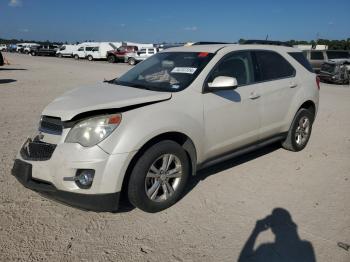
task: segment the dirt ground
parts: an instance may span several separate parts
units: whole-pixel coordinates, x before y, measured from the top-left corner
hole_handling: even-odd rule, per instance
[[[237,261],[243,250],[244,245],[251,235],[249,243],[263,261],[274,261],[269,257],[278,256],[280,251],[291,253],[290,261],[294,261],[292,257],[297,254],[299,246],[308,247],[304,249],[305,257],[315,255],[317,261],[350,262],[350,250],[345,249],[350,243],[350,86],[329,85],[321,84],[320,108],[309,144],[304,151],[297,153],[288,152],[275,145],[202,171],[190,182],[185,197],[177,204],[161,213],[149,214],[127,206],[119,213],[96,213],[79,210],[53,201],[23,187],[10,173],[16,154],[25,138],[35,132],[41,112],[50,101],[67,90],[118,76],[129,69],[129,65],[100,62],[76,61],[72,59],[48,58],[4,53],[12,65],[0,67],[0,255],[0,261],[233,261]],[[255,226],[257,221],[266,217],[276,208],[271,217],[281,223],[271,229]],[[338,246],[338,242],[343,242],[343,248]]]

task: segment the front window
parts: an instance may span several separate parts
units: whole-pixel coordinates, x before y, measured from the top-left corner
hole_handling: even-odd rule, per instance
[[[183,90],[190,85],[208,63],[215,54],[202,52],[166,52],[164,53],[159,53],[153,56],[136,66],[121,77],[113,82],[116,84],[157,91],[168,92],[175,92]]]

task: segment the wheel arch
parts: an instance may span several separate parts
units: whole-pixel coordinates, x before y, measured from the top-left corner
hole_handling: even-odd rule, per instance
[[[302,108],[306,109],[312,112],[315,117],[316,113],[316,105],[312,100],[308,100],[306,101],[299,107],[298,111]]]

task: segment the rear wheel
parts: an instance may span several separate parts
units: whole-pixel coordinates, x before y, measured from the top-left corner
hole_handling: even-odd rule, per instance
[[[31,54],[32,56],[36,56],[36,52],[31,52]]]
[[[299,151],[303,150],[306,146],[310,138],[312,129],[312,125],[314,120],[314,115],[309,109],[302,108],[297,112],[289,131],[286,140],[282,142],[282,146],[286,149],[292,151]]]
[[[189,163],[188,158],[183,148],[178,144],[170,140],[166,140],[158,143],[146,150],[136,163],[130,177],[128,187],[128,196],[131,203],[135,206],[147,212],[158,212],[171,206],[177,202],[181,197],[185,188],[189,173]]]
[[[136,60],[133,58],[129,58],[128,63],[130,65],[135,65],[136,64]]]
[[[108,62],[111,63],[115,63],[116,61],[115,56],[113,55],[109,55],[107,58]]]
[[[87,57],[88,61],[93,61],[93,57],[90,55],[88,56]]]
[[[76,54],[75,56],[74,54],[74,59],[77,60],[79,60],[79,56]]]

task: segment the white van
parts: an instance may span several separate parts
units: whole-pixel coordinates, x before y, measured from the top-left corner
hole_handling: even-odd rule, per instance
[[[99,43],[86,43],[80,44],[75,52],[73,52],[73,55],[75,59],[85,58],[89,60],[89,61],[96,60],[106,59],[107,57],[107,53],[108,51],[116,49],[120,47],[122,43],[120,42],[101,42]]]
[[[56,53],[57,56],[60,57],[73,57],[73,52],[77,50],[77,45],[68,45],[64,44],[66,45],[62,45]]]

